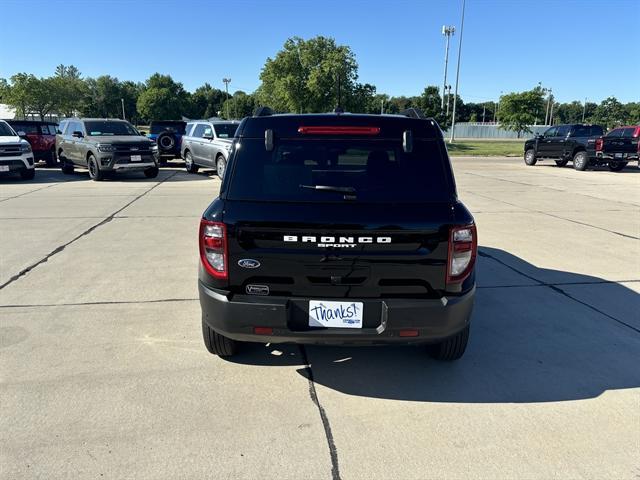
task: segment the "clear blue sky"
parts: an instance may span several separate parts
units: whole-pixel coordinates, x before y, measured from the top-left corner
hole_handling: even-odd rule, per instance
[[[251,92],[259,85],[259,75],[266,58],[275,54],[289,36],[330,36],[352,48],[359,64],[360,81],[375,84],[380,92],[395,95],[417,95],[428,84],[442,85],[444,50],[443,24],[460,26],[461,0],[363,1],[335,0],[295,1],[273,0],[214,1],[194,0],[81,0],[0,0],[1,27],[0,56],[0,78],[23,71],[42,76],[52,75],[56,64],[75,64],[85,76],[113,75],[123,80],[143,81],[154,72],[169,74],[191,91],[206,81],[221,89],[223,76],[232,77],[230,89]],[[467,0],[459,91],[465,101],[481,102],[496,99],[501,93],[532,88],[539,82],[551,88],[559,101],[585,100],[599,101],[612,94],[622,101],[640,101],[640,0]],[[457,32],[451,46],[449,83],[454,84],[458,41]]]

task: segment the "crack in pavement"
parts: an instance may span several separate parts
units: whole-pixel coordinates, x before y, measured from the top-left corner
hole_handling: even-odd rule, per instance
[[[21,278],[40,265],[47,262],[50,258],[63,251],[68,246],[80,239],[88,235],[98,228],[112,221],[116,215],[147,194],[169,179],[176,175],[179,172],[174,172],[131,200],[123,206],[96,224],[90,227],[69,241],[57,247],[40,260],[17,273],[0,286],[0,290],[1,290]]]
[[[588,303],[578,299],[572,296],[557,285],[544,282],[508,264],[500,259],[478,249],[478,254],[479,256],[491,259],[511,270],[529,279],[538,283],[540,285],[532,285],[535,286],[542,286],[547,287],[558,293],[604,316],[640,334],[640,329],[621,320]],[[571,283],[567,283],[566,285],[571,285]],[[617,282],[609,282],[612,283],[619,283]]]
[[[300,344],[299,347],[308,376],[309,390],[309,394],[312,401],[318,409],[324,430],[329,450],[332,468],[331,472],[332,476],[332,480],[341,480],[339,469],[338,456],[329,420],[324,408],[320,403],[315,386],[312,369],[308,359],[307,353],[304,345]]]
[[[71,180],[63,180],[63,181],[32,190],[28,191],[21,194],[10,197],[8,197],[0,199],[0,203],[6,201],[17,198],[46,189],[51,188],[70,181]]]
[[[5,308],[28,308],[51,307],[83,306],[108,305],[135,304],[171,303],[172,302],[186,302],[199,301],[199,298],[170,298],[166,299],[145,300],[115,301],[94,301],[70,303],[46,304],[16,304],[0,305],[0,309]]]
[[[520,208],[527,211],[544,215],[554,218],[585,226],[600,230],[609,233],[621,236],[625,238],[640,240],[640,237],[638,237],[631,235],[611,230],[601,227],[587,223],[552,214],[547,212],[528,208],[523,206],[521,206],[502,200],[491,197],[487,195],[476,193],[471,194],[487,199],[505,204],[511,206],[515,207]],[[495,212],[498,213],[504,213],[502,212]]]

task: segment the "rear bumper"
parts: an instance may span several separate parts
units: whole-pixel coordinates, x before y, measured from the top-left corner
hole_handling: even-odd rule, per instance
[[[638,153],[627,153],[627,152],[620,154],[622,155],[617,157],[615,153],[597,152],[596,154],[596,158],[601,161],[607,162],[612,161],[621,162],[625,162],[638,161],[639,157]]]
[[[362,299],[365,315],[363,329],[323,328],[308,328],[308,299],[297,297],[264,297],[245,295],[230,296],[229,292],[210,288],[199,282],[199,294],[204,322],[217,332],[233,340],[265,343],[346,344],[415,344],[436,342],[456,334],[469,324],[475,295],[475,287],[465,295],[438,299]],[[256,335],[253,327],[268,327],[273,329],[273,335]],[[400,330],[418,329],[418,336],[408,337],[400,336]]]

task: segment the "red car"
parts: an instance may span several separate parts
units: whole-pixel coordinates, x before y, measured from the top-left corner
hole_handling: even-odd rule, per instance
[[[57,163],[55,148],[55,139],[57,127],[57,123],[42,121],[20,120],[6,120],[16,132],[30,143],[33,151],[35,161],[44,160],[48,167],[55,167]]]

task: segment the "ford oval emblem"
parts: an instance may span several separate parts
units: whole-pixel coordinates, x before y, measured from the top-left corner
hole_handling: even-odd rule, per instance
[[[243,268],[253,269],[257,268],[261,265],[259,261],[254,259],[242,259],[238,261],[238,265]]]

